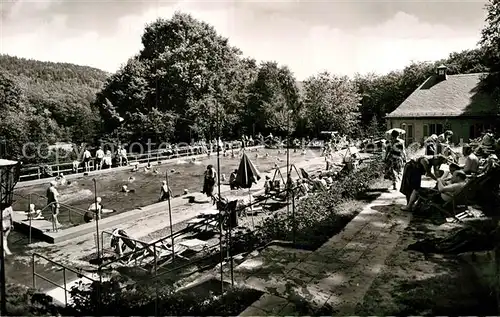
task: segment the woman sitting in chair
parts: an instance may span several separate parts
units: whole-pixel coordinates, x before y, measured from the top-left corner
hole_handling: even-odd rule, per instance
[[[441,205],[454,199],[454,197],[460,193],[464,187],[466,183],[466,174],[461,170],[456,170],[453,174],[451,178],[449,183],[447,183],[441,178],[437,180],[437,184],[438,190],[433,189],[429,188],[421,188],[417,190],[414,190],[407,205],[401,210],[406,210],[411,211],[420,196],[422,196],[428,199],[437,204]]]
[[[439,155],[438,156],[428,157],[423,156],[409,161],[405,164],[403,175],[400,192],[406,196],[407,201],[407,205],[402,207],[402,210],[407,210],[411,208],[409,204],[412,196],[416,197],[417,193],[416,191],[421,188],[421,184],[422,176],[427,176],[435,180],[438,180],[437,173],[441,165],[446,163],[447,161],[446,157]]]

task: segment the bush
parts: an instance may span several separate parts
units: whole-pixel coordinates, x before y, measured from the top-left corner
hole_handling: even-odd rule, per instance
[[[349,208],[348,200],[359,198],[370,186],[374,180],[378,179],[382,176],[383,164],[375,161],[359,169],[336,180],[329,191],[316,193],[303,199],[296,207],[295,214],[278,213],[267,219],[263,223],[261,227],[260,239],[265,243],[274,240],[282,240],[293,241],[294,236],[297,245],[302,246],[307,249],[315,249],[325,242],[333,235],[339,232],[356,214],[356,210],[346,211],[342,209]]]
[[[237,288],[230,288],[221,295],[210,292],[209,295],[203,296],[193,291],[173,291],[171,287],[154,282],[143,284],[124,285],[123,280],[118,278],[102,283],[100,287],[98,283],[84,284],[71,290],[73,301],[71,307],[77,315],[148,316],[216,316],[231,316],[239,314],[261,296],[261,292],[249,289]]]
[[[53,298],[28,287],[16,284],[6,284],[6,300],[7,316],[52,316],[59,315],[63,312],[64,308],[56,305],[53,302]]]

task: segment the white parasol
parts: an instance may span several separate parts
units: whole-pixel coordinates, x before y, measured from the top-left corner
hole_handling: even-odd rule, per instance
[[[404,135],[406,132],[405,130],[398,128],[394,128],[389,130],[386,132],[386,134],[391,135],[393,131],[397,131],[400,135]]]

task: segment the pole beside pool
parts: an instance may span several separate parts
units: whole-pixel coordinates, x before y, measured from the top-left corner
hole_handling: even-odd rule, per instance
[[[168,170],[167,168],[165,178],[167,186],[168,194],[168,209],[169,215],[170,229],[172,249],[172,262],[174,262],[175,257],[174,240],[174,236],[172,219],[171,202],[171,194],[169,184]]]

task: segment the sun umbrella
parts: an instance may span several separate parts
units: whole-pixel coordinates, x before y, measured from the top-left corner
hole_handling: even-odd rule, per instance
[[[251,186],[258,181],[261,177],[258,171],[254,165],[248,157],[246,153],[243,153],[239,166],[236,177],[235,181],[238,186],[242,188],[248,188],[249,200],[252,219],[252,225],[254,226],[252,199],[250,191]]]
[[[398,128],[394,128],[389,130],[385,133],[389,135],[392,134],[393,131],[396,131],[401,135],[405,134],[406,132],[405,130]]]
[[[248,157],[246,153],[243,153],[239,166],[237,173],[235,182],[238,186],[242,188],[246,188],[250,189],[253,184],[261,178],[260,174],[254,165]]]

